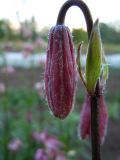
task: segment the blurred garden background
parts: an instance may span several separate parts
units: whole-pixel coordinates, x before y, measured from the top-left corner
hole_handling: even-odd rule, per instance
[[[64,120],[60,120],[52,116],[48,108],[45,92],[44,83],[44,75],[47,43],[48,41],[49,27],[43,27],[42,29],[38,29],[36,19],[33,15],[30,19],[22,20],[19,19],[21,12],[16,12],[19,27],[16,28],[10,20],[5,18],[0,19],[0,160],[90,160],[91,154],[90,140],[81,140],[79,136],[79,126],[80,112],[85,94],[83,86],[79,78],[78,78],[76,98],[73,112]],[[120,160],[120,87],[120,20],[115,23],[100,23],[100,28],[101,36],[106,55],[108,59],[109,69],[109,78],[106,85],[105,96],[109,114],[109,121],[107,133],[104,143],[101,148],[102,158],[110,160]],[[83,50],[82,63],[84,69],[84,62],[87,45],[87,34],[85,29],[81,28],[72,28],[71,30],[76,52],[79,42],[84,41]],[[42,155],[43,159],[38,158]]]

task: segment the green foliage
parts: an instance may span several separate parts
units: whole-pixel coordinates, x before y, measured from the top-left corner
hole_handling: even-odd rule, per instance
[[[46,101],[40,98],[35,91],[33,91],[29,88],[23,89],[10,89],[5,93],[0,95],[0,159],[11,160],[19,160],[34,159],[35,151],[36,153],[37,148],[44,148],[43,144],[34,140],[30,135],[35,131],[40,132],[47,131],[49,135],[53,135],[57,137],[65,145],[62,149],[67,157],[67,160],[79,159],[90,160],[89,151],[88,151],[90,147],[87,141],[80,140],[78,136],[79,127],[79,113],[80,109],[75,109],[66,119],[60,120],[52,116],[48,111],[48,107]],[[107,98],[107,102],[109,115],[110,118],[114,119],[118,118],[119,114],[120,93],[114,96],[109,93],[106,98]],[[15,154],[8,150],[8,144],[12,138],[19,138],[23,144],[20,150]],[[81,103],[83,103],[83,92],[80,90],[78,90],[76,99],[79,104],[79,108]],[[32,114],[32,119],[29,123],[26,116],[30,111]]]
[[[79,29],[73,29],[72,33],[73,37],[73,42],[74,40],[75,44],[78,44],[82,41],[86,43],[87,43],[87,35],[86,31],[85,31],[81,28]]]
[[[0,39],[4,40],[5,39],[9,40],[18,39],[18,35],[16,31],[12,28],[10,22],[7,20],[0,20]]]
[[[114,52],[112,51],[113,49],[114,45],[112,48],[112,49],[111,51],[111,46],[108,46],[109,43],[110,44],[119,45],[120,43],[120,31],[118,31],[114,28],[109,25],[104,23],[100,23],[100,31],[102,40],[106,45],[107,43],[106,49],[110,52],[110,51]],[[87,43],[87,32],[81,28],[79,29],[74,29],[72,30],[73,40],[76,45],[77,45],[82,41],[85,43]],[[114,50],[116,50],[116,47],[119,47],[117,46],[115,46]],[[120,49],[117,50],[120,51]]]
[[[119,117],[119,106],[118,102],[114,102],[112,103],[108,103],[109,109],[108,110],[109,112],[108,113],[110,118],[113,119],[118,119]]]
[[[43,147],[42,143],[38,142],[35,141],[31,136],[33,132],[40,132],[47,131],[49,135],[52,135],[58,137],[58,138],[64,145],[63,149],[65,153],[69,160],[83,158],[86,160],[89,160],[89,155],[87,151],[89,147],[87,141],[83,141],[79,140],[78,135],[78,130],[77,130],[79,122],[79,114],[75,112],[71,113],[69,117],[62,121],[52,116],[48,111],[48,109],[46,101],[40,98],[35,91],[33,91],[27,88],[27,89],[23,88],[25,89],[12,89],[6,90],[8,91],[3,94],[1,94],[0,101],[0,159],[11,160],[13,160],[13,156],[15,160],[19,160],[34,159],[35,151],[36,153],[37,148],[43,148]],[[23,144],[20,150],[16,153],[15,154],[8,150],[8,145],[11,139],[14,139],[12,138],[17,138],[21,140]],[[28,121],[27,116],[28,112],[32,113],[32,117],[31,121]]]
[[[114,94],[109,92],[109,94],[108,92],[106,96],[107,104],[108,108],[109,118],[114,120],[119,119],[120,119],[120,104],[119,106],[120,102],[120,91],[119,91],[115,93]]]
[[[34,17],[33,17],[29,20],[25,20],[25,21],[20,23],[20,29],[14,29],[14,28],[10,22],[9,20],[0,20],[0,39],[3,40],[8,40],[6,41],[10,40],[14,41],[15,40],[20,40],[25,41],[29,39],[29,41],[34,41],[37,37],[38,36],[37,25]],[[46,35],[47,38],[47,33],[45,33]]]
[[[106,24],[102,23],[100,25],[101,36],[104,43],[116,44],[120,44],[120,31],[117,31],[113,28]]]

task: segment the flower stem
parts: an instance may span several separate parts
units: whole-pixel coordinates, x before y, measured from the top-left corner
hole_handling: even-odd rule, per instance
[[[100,143],[99,128],[99,112],[98,99],[97,95],[93,95],[92,97],[91,95],[91,139],[92,155],[92,160],[101,160],[100,151]]]
[[[99,94],[99,82],[98,80],[96,87],[96,89],[94,95],[91,96],[91,139],[92,155],[92,160],[101,160],[100,153],[100,146],[99,129],[99,108],[98,104]],[[81,0],[69,0],[65,2],[61,8],[58,15],[57,22],[57,23],[55,24],[60,25],[64,24],[65,18],[66,13],[68,9],[72,6],[76,6],[80,8],[82,11],[84,15],[86,22],[88,35],[88,39],[90,39],[91,31],[93,26],[93,22],[91,14],[89,9],[87,5]]]
[[[57,25],[60,24],[58,25],[63,24],[64,24],[65,16],[67,11],[71,6],[75,6],[79,7],[82,11],[84,15],[86,22],[87,26],[88,38],[90,38],[91,31],[93,26],[93,22],[91,14],[89,9],[87,5],[81,0],[69,0],[65,2],[61,8],[58,15],[57,21]]]

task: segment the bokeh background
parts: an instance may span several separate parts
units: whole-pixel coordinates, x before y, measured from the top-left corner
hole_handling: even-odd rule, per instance
[[[59,0],[11,0],[12,1],[4,0],[5,1],[0,0],[0,160],[78,160],[91,160],[91,145],[89,140],[81,140],[79,135],[80,112],[84,100],[85,92],[84,88],[79,78],[78,78],[76,98],[73,112],[64,120],[60,120],[52,116],[47,104],[44,86],[44,76],[47,44],[48,40],[49,29],[56,24],[57,15],[61,6],[66,0],[57,1]],[[120,82],[120,16],[118,13],[120,4],[119,0],[104,1],[102,0],[97,1],[93,0],[85,0],[91,11],[94,22],[98,17],[100,21],[100,29],[103,45],[108,62],[109,68],[109,77],[106,86],[105,94],[106,103],[108,107],[109,119],[108,127],[105,141],[101,148],[102,159],[115,160],[120,160]],[[82,13],[77,7],[73,7],[67,12],[65,24],[70,28],[73,38],[75,49],[75,53],[80,42],[83,41],[82,58],[83,69],[84,71],[85,57],[88,41],[87,42],[86,24]]]

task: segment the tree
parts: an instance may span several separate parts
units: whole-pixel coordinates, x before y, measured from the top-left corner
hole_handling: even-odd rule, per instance
[[[87,32],[85,31],[81,28],[79,29],[73,29],[72,33],[73,37],[73,40],[75,44],[77,44],[81,42],[82,41],[86,43],[87,43]]]
[[[116,30],[116,29],[111,27],[104,23],[101,23],[100,25],[101,35],[103,42],[113,44],[120,44],[120,32]]]

